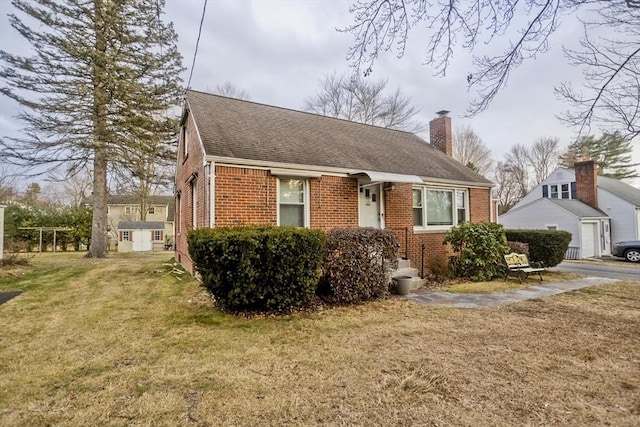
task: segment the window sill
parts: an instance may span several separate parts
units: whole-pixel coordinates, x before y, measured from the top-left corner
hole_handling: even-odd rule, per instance
[[[434,227],[422,228],[414,228],[413,230],[414,234],[424,234],[437,233],[448,232],[454,227],[452,226],[432,226]]]

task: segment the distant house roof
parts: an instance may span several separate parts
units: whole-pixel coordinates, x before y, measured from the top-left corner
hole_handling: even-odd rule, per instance
[[[363,124],[334,118],[188,90],[187,95],[188,107],[195,120],[206,154],[219,157],[308,166],[345,169],[350,173],[372,171],[412,175],[444,181],[458,181],[490,186],[491,182],[437,149],[412,133]]]
[[[135,229],[154,230],[160,230],[164,229],[164,223],[156,221],[120,221],[118,224],[118,230],[131,230]]]
[[[634,187],[619,180],[602,176],[598,176],[597,186],[601,188],[636,206],[640,207],[640,189]]]
[[[578,200],[572,199],[560,199],[546,198],[544,199],[559,206],[573,214],[578,218],[582,218],[597,217],[597,218],[608,217],[608,215],[599,210],[592,207]]]

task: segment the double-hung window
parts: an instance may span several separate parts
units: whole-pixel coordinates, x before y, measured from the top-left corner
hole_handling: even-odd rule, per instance
[[[558,199],[558,185],[550,185],[550,198]]]
[[[309,223],[308,183],[308,181],[300,178],[280,178],[278,181],[278,225],[283,226],[308,227]]]
[[[413,189],[413,224],[415,229],[438,229],[449,228],[454,225],[467,221],[468,217],[467,192],[463,190],[437,189],[422,187]]]

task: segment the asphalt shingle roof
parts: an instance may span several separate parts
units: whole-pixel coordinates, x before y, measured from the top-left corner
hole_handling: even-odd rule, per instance
[[[154,230],[160,230],[164,229],[164,223],[156,221],[145,221],[147,222],[139,221],[120,221],[118,224],[118,229],[121,230],[137,229]]]
[[[572,199],[558,199],[546,198],[543,200],[547,200],[561,207],[570,212],[579,218],[598,217],[608,217],[608,215],[599,210],[592,207],[578,200]]]
[[[373,171],[415,175],[422,177],[486,184],[491,182],[440,151],[412,133],[394,130],[282,108],[189,90],[187,94],[188,107],[193,115],[207,155],[261,161],[311,166],[341,168],[356,171]]]
[[[597,186],[603,189],[636,206],[640,206],[640,189],[634,187],[619,180],[602,176],[598,176]]]

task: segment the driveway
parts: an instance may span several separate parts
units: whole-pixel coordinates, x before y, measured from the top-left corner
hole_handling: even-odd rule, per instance
[[[0,305],[4,303],[21,294],[21,292],[19,291],[10,291],[8,292],[0,292]]]
[[[589,276],[602,277],[623,280],[635,280],[640,281],[640,264],[628,262],[614,258],[609,258],[605,259],[597,259],[574,261],[564,261],[557,266],[549,269],[564,272],[572,272]]]

